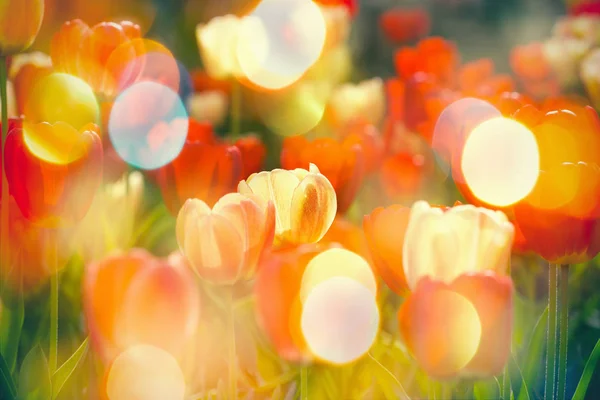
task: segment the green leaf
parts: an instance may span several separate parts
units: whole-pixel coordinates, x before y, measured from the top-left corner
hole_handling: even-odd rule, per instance
[[[52,400],[57,399],[56,398],[67,381],[74,371],[84,358],[87,353],[88,347],[88,342],[89,340],[86,336],[86,338],[79,347],[63,365],[56,371],[52,377]]]
[[[374,368],[374,374],[379,386],[379,388],[383,393],[386,399],[391,400],[401,399],[410,400],[410,398],[402,385],[392,372],[390,371],[382,364],[370,354],[368,354],[372,361]]]
[[[0,352],[0,392],[3,393],[8,394],[9,397],[8,400],[13,400],[16,395],[16,387],[9,368],[2,354]]]
[[[511,370],[514,371],[516,370],[521,380],[521,385],[519,393],[518,400],[530,400],[529,389],[528,391],[527,383],[524,378],[521,370],[516,359],[516,358],[512,352],[511,355],[511,363],[512,365]],[[512,391],[511,394],[512,396]]]
[[[19,341],[24,321],[24,301],[22,292],[20,290],[14,294],[15,298],[8,303],[3,303],[2,313],[0,313],[0,350],[11,373],[15,371],[19,345]]]
[[[590,356],[587,361],[582,375],[578,384],[572,400],[584,400],[590,382],[595,369],[597,363],[600,358],[600,338],[596,344]]]
[[[497,379],[493,380],[489,379],[491,380],[479,381],[474,384],[473,389],[474,396],[476,400],[485,400],[496,399],[500,398],[501,389],[500,384]]]
[[[527,346],[525,349],[525,353],[527,357],[523,363],[521,371],[524,381],[529,383],[530,387],[535,387],[536,379],[543,375],[543,371],[539,368],[543,368],[540,362],[543,364],[544,352],[546,341],[546,337],[548,314],[548,309],[547,306],[539,318],[533,330]],[[519,393],[519,400],[524,400],[524,394]]]
[[[32,348],[23,361],[19,375],[18,400],[47,400],[51,398],[52,392],[51,382],[47,359],[40,345],[38,344]]]

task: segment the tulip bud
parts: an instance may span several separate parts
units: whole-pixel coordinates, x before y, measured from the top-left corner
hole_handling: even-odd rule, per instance
[[[196,37],[205,69],[210,76],[215,79],[223,79],[241,74],[241,69],[237,57],[237,44],[241,23],[241,19],[233,15],[226,15],[211,19],[208,24],[202,24],[197,26],[196,31]]]
[[[240,280],[251,278],[254,274],[264,251],[272,243],[275,226],[275,210],[271,202],[265,202],[258,196],[233,193],[224,196],[211,208],[200,199],[188,199],[177,216],[177,240],[181,250],[200,277],[217,284],[233,284]]]
[[[34,41],[38,33],[42,23],[44,12],[44,0],[4,0],[0,6],[0,56],[4,56],[18,53],[23,51],[30,47]]]
[[[276,221],[275,239],[278,244],[286,243],[291,244],[316,243],[324,236],[334,220],[337,210],[337,200],[334,188],[329,181],[314,164],[310,164],[309,170],[300,169],[290,170],[276,169],[270,172],[265,171],[252,175],[246,180],[241,181],[238,186],[238,192],[244,194],[256,194],[265,201],[272,201],[275,207]]]

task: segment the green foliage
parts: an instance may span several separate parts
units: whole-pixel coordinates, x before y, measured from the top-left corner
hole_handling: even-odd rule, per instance
[[[18,400],[47,400],[51,398],[52,394],[52,388],[47,359],[40,345],[36,344],[30,351],[24,359],[20,370],[17,397]]]

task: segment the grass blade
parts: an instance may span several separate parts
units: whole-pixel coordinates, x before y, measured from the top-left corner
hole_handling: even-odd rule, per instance
[[[591,353],[591,354],[587,361],[582,375],[578,384],[572,400],[584,400],[589,385],[595,369],[597,363],[600,358],[600,339],[599,339]]]
[[[63,387],[74,371],[84,358],[87,352],[88,348],[88,340],[87,336],[86,338],[79,347],[63,365],[56,371],[52,377],[52,400],[56,399]]]

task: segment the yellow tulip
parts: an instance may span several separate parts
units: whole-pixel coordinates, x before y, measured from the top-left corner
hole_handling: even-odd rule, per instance
[[[316,243],[324,236],[334,221],[337,210],[337,200],[334,188],[329,181],[314,164],[310,164],[309,170],[301,169],[288,170],[278,169],[253,174],[246,180],[241,181],[238,186],[238,193],[259,195],[264,201],[271,200],[275,206],[276,216],[275,244],[293,244]]]
[[[500,275],[506,275],[510,259],[511,248],[514,235],[514,228],[503,212],[467,205],[456,206],[445,212],[439,208],[431,207],[427,202],[419,201],[413,205],[404,241],[403,254],[404,271],[409,288],[414,291],[419,280],[426,276],[449,284],[462,274],[492,271]]]
[[[42,23],[44,12],[44,0],[0,0],[0,56],[12,55],[21,52],[31,46],[35,39],[38,33]]]

